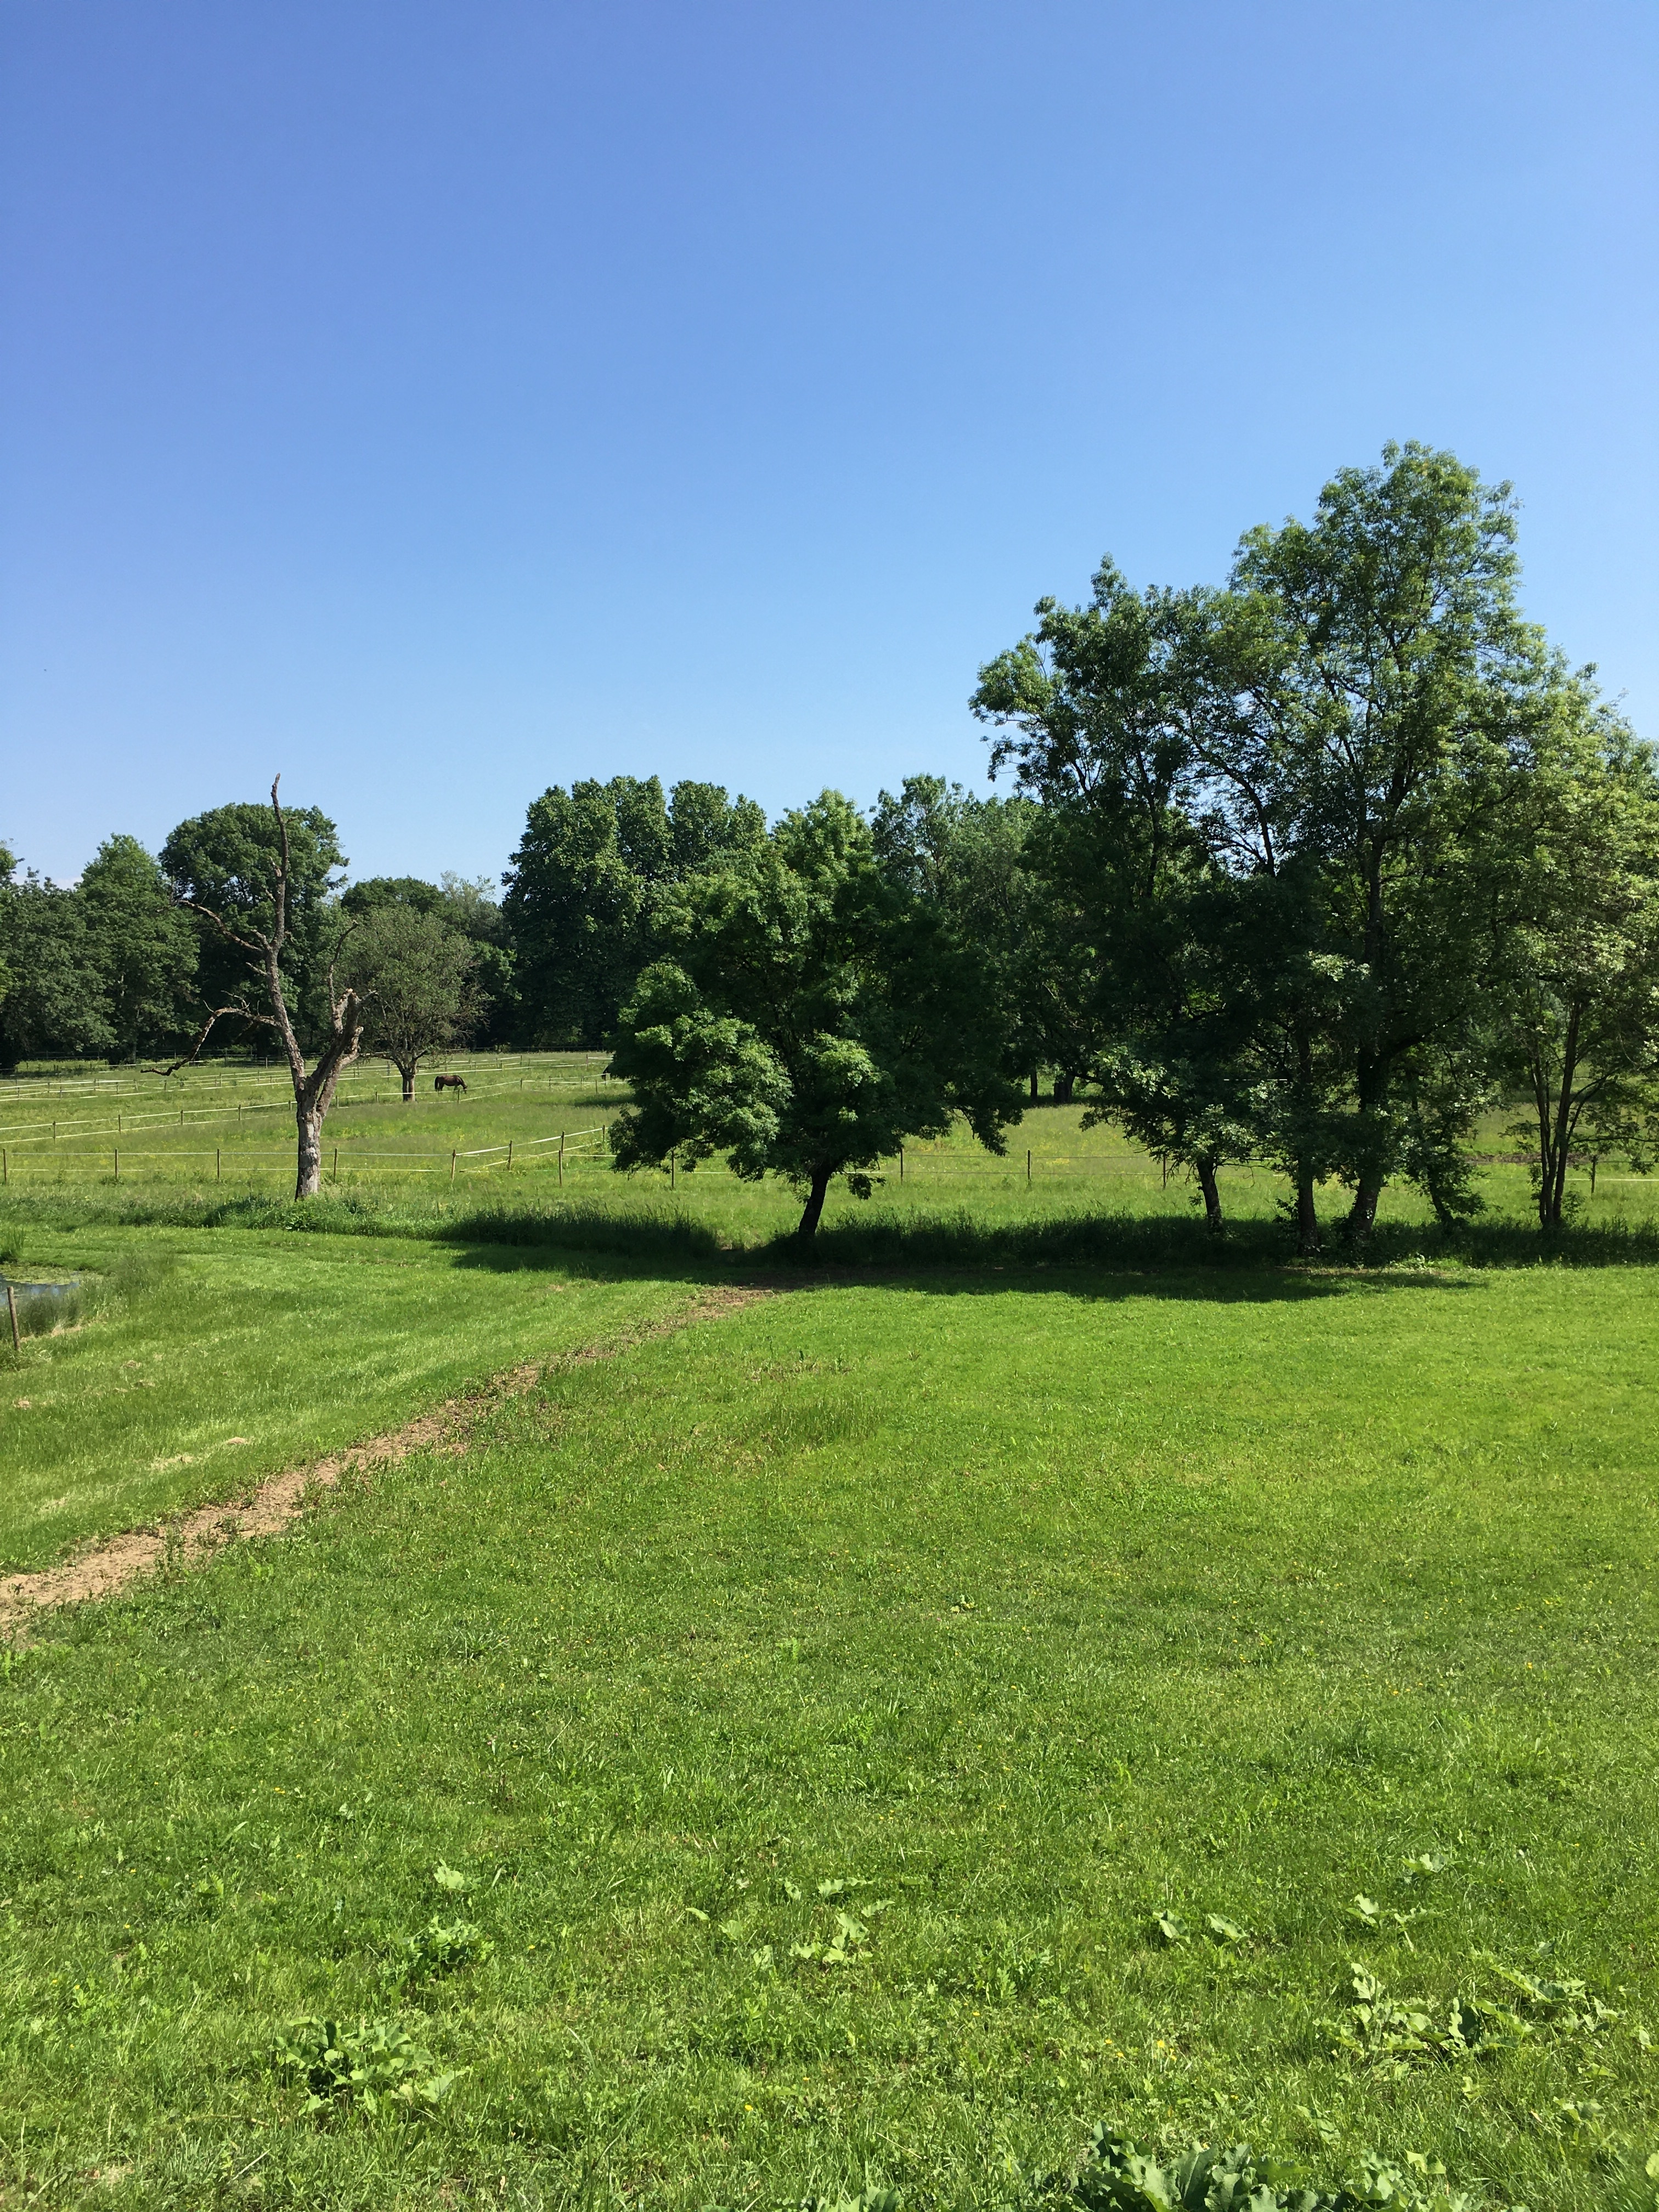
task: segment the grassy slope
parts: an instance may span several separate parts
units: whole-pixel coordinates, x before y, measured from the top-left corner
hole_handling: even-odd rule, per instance
[[[591,1282],[580,1265],[524,1267],[526,1255],[481,1246],[457,1249],[418,1240],[172,1230],[33,1228],[9,1236],[17,1275],[45,1264],[122,1274],[140,1253],[149,1279],[82,1328],[26,1342],[21,1359],[0,1363],[0,1428],[5,1471],[0,1487],[0,1571],[41,1565],[78,1540],[138,1525],[212,1497],[235,1495],[260,1477],[397,1424],[465,1384],[520,1360],[586,1340],[668,1302],[668,1287],[639,1281]]]
[[[805,1290],[578,1370],[495,1416],[466,1460],[418,1459],[320,1510],[301,1535],[79,1620],[13,1667],[0,1700],[0,1892],[11,2197],[56,2203],[386,2205],[781,2201],[878,2176],[927,2203],[1008,2202],[1016,2168],[1069,2154],[1093,2118],[1300,2148],[1328,2170],[1369,2145],[1437,2154],[1463,2180],[1548,2212],[1601,2202],[1597,2136],[1656,2142],[1656,2083],[1631,2025],[1656,2029],[1653,1272],[1545,1270],[1345,1285],[1255,1272],[1198,1280],[1055,1269]],[[1381,2075],[1332,2057],[1316,2025],[1356,1957],[1413,1995],[1496,1988],[1481,1955],[1589,1980],[1626,2018],[1603,2037],[1547,2033],[1502,2059]],[[462,2078],[430,2122],[307,2121],[264,2059],[286,2016],[398,2012]],[[385,1962],[434,1910],[439,1863],[462,1869],[494,1958],[400,1991]],[[1247,1944],[1160,1948],[1149,1924],[1160,1905],[1251,1930]],[[869,1934],[848,1965],[811,1961],[848,1905]],[[1437,1850],[1447,1870],[1408,1886],[1404,1861]],[[1385,1916],[1375,1929],[1348,1917],[1360,1892]]]

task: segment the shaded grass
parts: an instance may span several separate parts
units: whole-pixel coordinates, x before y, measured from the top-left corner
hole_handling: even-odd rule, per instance
[[[464,1461],[430,1455],[356,1487],[290,1539],[76,1620],[10,1668],[0,1695],[0,1887],[7,1918],[0,2097],[12,2119],[11,2188],[44,2203],[131,2205],[768,2204],[890,2182],[918,2205],[1012,2205],[1103,2116],[1148,2140],[1242,2136],[1339,2172],[1370,2147],[1440,2159],[1480,2199],[1556,2212],[1610,2202],[1623,2143],[1659,2147],[1659,2095],[1636,2027],[1659,2034],[1653,1333],[1659,1278],[1639,1268],[1372,1278],[1073,1269],[810,1288],[550,1382],[491,1418]],[[1600,2035],[1545,2031],[1488,2060],[1386,2068],[1331,2054],[1353,1959],[1409,1996],[1500,1993],[1489,1960],[1586,1979],[1621,2018]],[[419,2124],[304,2110],[269,2054],[295,2014],[400,2018],[458,2081]],[[397,1964],[441,1905],[479,1928],[489,1956],[411,1982]],[[1197,1932],[1171,1947],[1154,1929],[1167,1908]]]
[[[981,1203],[844,1202],[807,1246],[793,1235],[794,1206],[787,1194],[744,1226],[621,1177],[613,1188],[559,1197],[508,1188],[483,1203],[474,1195],[424,1197],[383,1186],[329,1190],[306,1202],[272,1194],[196,1192],[163,1186],[23,1194],[0,1202],[0,1226],[74,1231],[88,1225],[273,1231],[309,1235],[390,1237],[606,1255],[642,1264],[702,1267],[735,1259],[797,1268],[1069,1264],[1194,1268],[1276,1267],[1295,1259],[1291,1227],[1276,1214],[1237,1216],[1219,1239],[1189,1212],[1073,1203],[996,1212]],[[1659,1220],[1612,1215],[1545,1232],[1528,1218],[1492,1213],[1449,1233],[1431,1220],[1384,1217],[1363,1251],[1356,1253],[1337,1224],[1326,1235],[1322,1262],[1383,1267],[1440,1261],[1478,1267],[1653,1266],[1659,1263]]]

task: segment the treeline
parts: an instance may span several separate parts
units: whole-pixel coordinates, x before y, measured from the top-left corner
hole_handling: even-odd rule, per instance
[[[27,1060],[94,1058],[118,1064],[165,1058],[187,1048],[209,1010],[245,999],[250,981],[246,952],[230,935],[240,918],[258,917],[269,907],[275,839],[270,806],[253,803],[222,805],[179,824],[156,856],[127,835],[106,840],[73,887],[46,882],[0,845],[0,1068]],[[290,865],[283,970],[301,1036],[309,1043],[327,1024],[327,983],[331,963],[388,984],[391,969],[418,973],[445,1042],[505,1042],[516,1017],[507,924],[490,885],[446,875],[437,884],[410,878],[378,878],[347,885],[336,824],[316,807],[287,811]],[[264,1053],[270,1041],[228,1030],[219,1042],[249,1042]]]
[[[535,799],[497,902],[488,884],[386,878],[347,887],[335,825],[317,809],[290,811],[284,977],[297,1028],[328,1030],[330,973],[360,993],[367,1040],[404,1065],[445,1042],[611,1048],[637,1100],[619,1141],[625,1160],[726,1157],[742,1173],[785,1172],[804,1188],[810,1228],[836,1176],[860,1187],[901,1141],[964,1115],[991,1145],[1036,1092],[1038,1071],[1194,1177],[1217,1229],[1226,1164],[1266,1158],[1290,1180],[1301,1248],[1316,1249],[1321,1187],[1343,1186],[1348,1236],[1363,1243],[1390,1180],[1414,1182],[1448,1225],[1477,1210],[1468,1146],[1474,1119],[1497,1100],[1518,1101],[1546,1225],[1562,1220],[1569,1162],[1583,1150],[1622,1152],[1644,1170],[1659,1137],[1659,782],[1648,747],[1518,609],[1514,501],[1448,455],[1411,445],[1332,480],[1310,520],[1248,532],[1224,586],[1135,591],[1108,561],[1082,607],[1042,600],[1035,630],[984,665],[971,702],[1012,794],[982,798],[920,775],[864,815],[833,793],[770,825],[755,804],[702,782],[578,781]],[[109,840],[71,890],[6,872],[0,905],[0,1059],[181,1052],[209,1012],[245,1002],[250,962],[234,917],[270,913],[272,810],[225,806],[179,825],[155,857],[127,837]]]
[[[1346,1237],[1363,1244],[1391,1180],[1415,1183],[1449,1228],[1480,1210],[1468,1139],[1480,1114],[1505,1102],[1534,1164],[1541,1223],[1562,1222],[1572,1159],[1611,1150],[1645,1172],[1659,1146],[1659,784],[1650,748],[1519,611],[1514,500],[1447,454],[1410,445],[1329,483],[1311,520],[1247,532],[1224,586],[1135,591],[1108,561],[1083,607],[1041,601],[1035,630],[983,666],[972,702],[1015,795],[982,799],[919,776],[862,819],[831,794],[764,833],[744,810],[720,812],[714,857],[677,870],[659,835],[621,904],[584,893],[627,862],[631,788],[584,787],[538,803],[507,896],[520,943],[544,928],[548,962],[568,978],[568,1018],[613,1043],[640,1103],[619,1145],[624,1159],[727,1156],[741,1172],[787,1171],[807,1191],[809,1227],[830,1177],[864,1178],[902,1139],[963,1114],[993,1143],[1040,1066],[1196,1182],[1217,1230],[1226,1164],[1265,1158],[1288,1177],[1301,1249],[1318,1249],[1321,1188],[1344,1188]]]

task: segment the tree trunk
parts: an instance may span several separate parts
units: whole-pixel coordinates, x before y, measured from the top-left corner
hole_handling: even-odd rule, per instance
[[[811,1240],[819,1224],[829,1185],[835,1170],[833,1165],[814,1165],[812,1170],[809,1194],[797,1234],[802,1243]]]
[[[1212,1236],[1219,1236],[1224,1232],[1224,1224],[1215,1163],[1210,1159],[1201,1157],[1194,1164],[1203,1196],[1207,1229]]]
[[[1357,1185],[1347,1222],[1349,1237],[1356,1248],[1363,1248],[1369,1239],[1374,1228],[1377,1206],[1381,1193],[1381,1184],[1363,1177]]]
[[[1538,1102],[1540,1128],[1539,1203],[1540,1227],[1547,1231],[1561,1227],[1565,1188],[1575,1121],[1574,1100],[1581,1012],[1576,1005],[1571,1013],[1563,1048],[1559,1093],[1551,1109],[1547,1073],[1538,1054],[1534,1063],[1534,1092]]]
[[[1053,1095],[1055,1103],[1072,1103],[1077,1077],[1073,1072],[1066,1071],[1055,1075]]]
[[[1311,1176],[1303,1172],[1298,1176],[1297,1192],[1297,1247],[1299,1257],[1311,1257],[1316,1255],[1321,1246],[1316,1212],[1315,1184]]]
[[[402,1096],[404,1103],[411,1103],[414,1097],[416,1063],[412,1060],[406,1063],[398,1060],[395,1063],[402,1079]]]
[[[1029,1084],[1029,1102],[1034,1104],[1039,1101],[1039,1078],[1037,1070],[1034,1069],[1030,1073]]]
[[[322,1114],[300,1108],[296,1113],[298,1139],[296,1198],[303,1199],[318,1194],[320,1188],[322,1146]]]

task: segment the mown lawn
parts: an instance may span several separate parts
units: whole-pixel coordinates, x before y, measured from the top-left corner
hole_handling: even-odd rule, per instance
[[[912,2207],[1015,2205],[1103,2118],[1145,2139],[1244,2136],[1337,2175],[1370,2148],[1440,2160],[1475,2200],[1553,2212],[1643,2201],[1618,2178],[1659,2146],[1659,1893],[1656,1893],[1655,1270],[1407,1269],[1366,1279],[1256,1268],[1206,1274],[1012,1267],[814,1283],[550,1378],[486,1420],[463,1458],[432,1454],[351,1486],[289,1537],[68,1620],[9,1662],[0,1698],[1,2202],[150,2205],[773,2204],[890,2183]],[[414,2117],[307,2095],[272,2056],[305,2014],[402,2028]],[[1355,1962],[1441,2021],[1460,1995],[1514,2011],[1499,2051],[1371,2056],[1340,2047]],[[1589,1985],[1583,1999],[1528,1996],[1499,1970]]]

